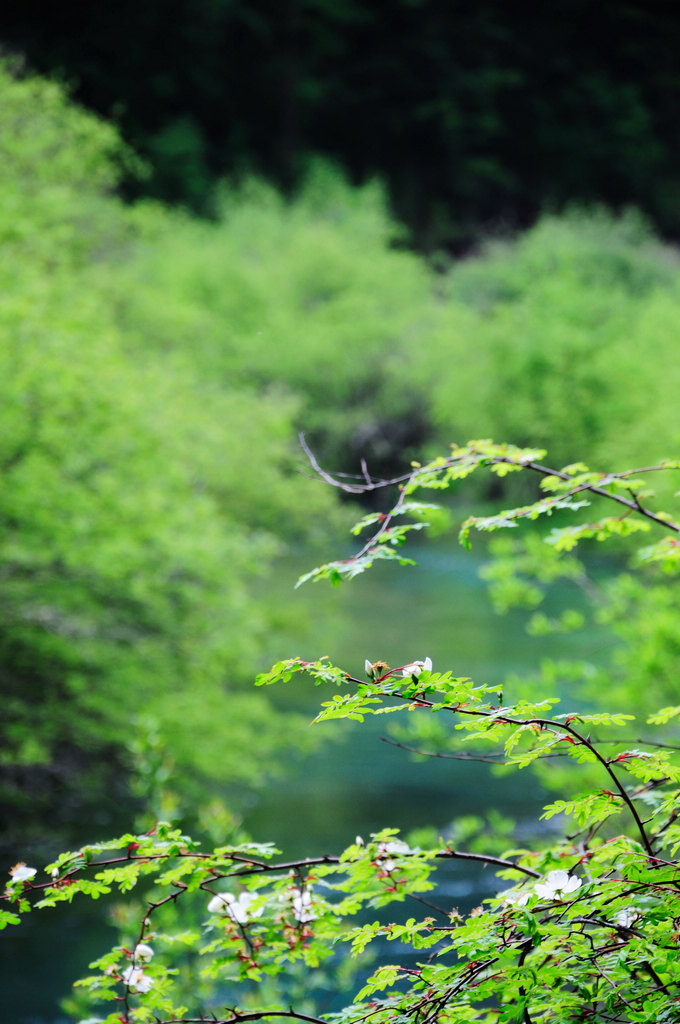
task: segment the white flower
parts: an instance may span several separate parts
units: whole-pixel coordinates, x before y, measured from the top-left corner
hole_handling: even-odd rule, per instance
[[[213,914],[227,914],[235,923],[245,924],[252,920],[261,916],[264,908],[252,909],[250,904],[259,897],[257,892],[242,892],[237,899],[232,893],[217,894],[211,899],[208,905],[208,913]]]
[[[293,914],[299,923],[307,923],[316,919],[318,915],[311,909],[312,902],[311,897],[311,891],[307,890],[301,891],[294,888],[292,896]]]
[[[507,890],[498,894],[498,898],[503,900],[507,904],[514,906],[521,907],[526,905],[531,895],[531,892],[527,890],[521,891],[511,890]]]
[[[13,882],[21,882],[29,880],[35,876],[37,872],[37,869],[29,867],[23,862],[20,862],[10,869],[10,875]]]
[[[133,956],[136,963],[148,963],[152,958],[154,954],[154,950],[148,945],[144,943],[139,943],[135,948]]]
[[[411,852],[408,844],[400,840],[392,840],[394,841],[382,842],[378,844],[377,852],[380,857],[387,854],[402,854]]]
[[[359,835],[358,834],[355,838],[355,845],[362,847],[364,846],[364,842],[363,838]]]
[[[235,898],[230,894],[225,894],[223,895],[216,895],[212,897],[208,904],[207,910],[211,914],[227,914],[229,909],[229,903]]]
[[[617,924],[621,927],[629,929],[635,924],[639,916],[637,912],[628,908],[624,908],[619,910],[615,918]]]
[[[132,990],[144,993],[149,991],[154,984],[154,980],[143,972],[141,968],[130,965],[122,971],[121,976],[124,983]]]
[[[395,861],[391,859],[388,855],[393,854],[403,854],[411,852],[409,846],[401,840],[394,840],[387,842],[382,842],[378,844],[377,853],[377,858],[384,858],[381,862],[381,868],[387,872],[391,872],[396,866]]]
[[[243,891],[236,900],[232,902],[229,908],[229,915],[238,923],[244,924],[251,920],[260,917],[263,912],[263,907],[253,909],[251,905],[260,895],[256,892],[251,892]]]
[[[376,681],[383,676],[391,672],[386,662],[380,659],[372,663],[369,659],[366,659],[364,666],[367,677],[372,681]]]
[[[431,672],[432,670],[432,661],[430,657],[428,657],[421,661],[415,661],[403,667],[402,672],[403,677],[411,676],[412,677],[419,677],[422,671]]]
[[[539,897],[551,900],[558,900],[565,896],[574,892],[583,884],[577,876],[569,875],[566,870],[558,869],[549,872],[544,881],[536,884],[534,890]]]

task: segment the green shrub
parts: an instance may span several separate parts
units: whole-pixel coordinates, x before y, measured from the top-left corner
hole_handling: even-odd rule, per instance
[[[680,373],[672,325],[680,310],[680,267],[676,251],[657,242],[640,218],[631,213],[617,219],[601,210],[545,218],[514,242],[489,244],[478,256],[455,265],[446,281],[448,327],[440,331],[436,345],[425,357],[427,371],[419,380],[430,383],[435,429],[446,434],[508,437],[518,444],[529,443],[549,447],[558,462],[573,462],[586,447],[604,468],[613,469],[625,459],[632,462],[658,459],[680,442],[680,432],[671,411]]]
[[[0,136],[5,159],[0,161],[0,399],[3,412],[0,460],[3,484],[0,502],[0,670],[6,702],[2,723],[1,798],[35,816],[86,798],[95,801],[123,771],[132,722],[151,719],[172,747],[179,791],[208,778],[250,785],[272,767],[287,737],[288,718],[240,691],[282,614],[260,599],[261,580],[271,576],[274,555],[311,520],[334,521],[333,503],[322,490],[296,473],[293,396],[236,387],[198,373],[187,353],[152,354],[143,337],[126,336],[107,284],[123,271],[134,247],[172,217],[159,208],[128,208],[110,194],[121,149],[114,130],[71,104],[59,86],[32,77],[15,81],[6,69],[0,69]],[[56,792],[69,792],[69,800],[56,801]]]

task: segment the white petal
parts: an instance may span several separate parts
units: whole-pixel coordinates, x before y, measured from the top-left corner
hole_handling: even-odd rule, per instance
[[[229,893],[214,895],[208,904],[208,912],[211,914],[224,914],[229,913],[230,905],[234,899],[233,895]]]
[[[638,916],[636,912],[628,908],[625,908],[617,912],[615,919],[618,925],[625,928],[631,928],[636,921]]]
[[[37,869],[29,867],[24,863],[19,863],[11,869],[9,873],[13,882],[26,881],[34,877],[37,873]]]
[[[154,954],[154,950],[148,945],[144,943],[140,943],[135,947],[134,954],[134,960],[138,963],[146,963],[150,961]]]
[[[139,967],[133,967],[130,965],[121,973],[121,977],[125,984],[131,989],[141,992],[147,992],[152,987],[154,983],[153,979],[143,973]]]
[[[311,909],[311,894],[308,889],[301,893],[295,889],[292,901],[293,905],[293,914],[299,923],[307,923],[316,919],[318,915]]]
[[[368,659],[366,659],[365,662],[365,671],[368,676],[372,675],[373,671],[373,666],[372,662]]]
[[[428,672],[432,670],[432,661],[429,657],[424,660],[418,660],[408,664],[402,670],[403,677],[409,676],[418,678],[421,674],[423,670]]]
[[[383,854],[387,853],[392,854],[409,853],[410,851],[408,844],[400,840],[386,842],[378,844],[378,853]]]
[[[246,924],[250,920],[254,919],[261,916],[264,908],[252,909],[251,904],[257,899],[259,894],[255,892],[242,892],[236,900],[230,904],[228,912],[234,921],[241,924]]]
[[[500,898],[509,905],[522,907],[527,903],[531,894],[529,890],[519,891],[508,890],[508,891],[499,893],[498,896]]]
[[[547,883],[554,889],[563,888],[568,881],[569,875],[567,871],[562,869],[557,869],[549,872],[546,879]]]

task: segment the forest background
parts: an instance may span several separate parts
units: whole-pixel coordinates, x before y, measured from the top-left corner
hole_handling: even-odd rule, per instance
[[[281,556],[348,524],[351,514],[334,496],[300,474],[299,430],[330,470],[355,470],[363,456],[377,474],[475,435],[548,448],[555,465],[583,457],[604,470],[656,460],[680,448],[677,418],[680,194],[677,49],[680,17],[653,3],[537,5],[476,4],[473,12],[435,1],[242,3],[215,0],[198,4],[19,6],[0,19],[4,61],[0,77],[0,383],[2,415],[0,650],[3,708],[0,778],[4,856],[41,857],[74,840],[92,815],[104,832],[120,806],[201,816],[215,795],[237,802],[284,764],[292,734],[297,746],[314,740],[250,684],[255,673],[314,627],[282,604],[274,585]],[[663,648],[668,676],[675,657],[675,633]],[[478,497],[493,502],[506,495],[498,481]]]

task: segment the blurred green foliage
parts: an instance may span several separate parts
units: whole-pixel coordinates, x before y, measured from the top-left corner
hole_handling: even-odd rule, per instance
[[[376,184],[353,189],[329,165],[317,164],[292,204],[259,181],[224,193],[216,224],[166,214],[156,236],[109,282],[128,337],[138,337],[161,353],[189,352],[193,366],[214,381],[258,391],[274,388],[301,402],[297,420],[328,465],[354,471],[364,455],[374,470],[392,471],[406,459],[469,437],[505,437],[518,444],[542,445],[561,465],[588,451],[593,462],[604,469],[666,455],[680,444],[680,430],[671,412],[680,377],[673,326],[680,311],[680,262],[676,250],[658,241],[644,220],[632,210],[618,218],[600,208],[543,218],[534,228],[513,240],[481,242],[477,254],[434,271],[414,254],[398,247],[399,231],[389,217],[383,192]]]
[[[136,719],[152,718],[172,746],[179,790],[208,777],[251,784],[273,766],[290,729],[290,720],[244,688],[278,614],[253,592],[254,582],[267,574],[280,544],[298,535],[307,517],[335,520],[330,494],[295,474],[293,399],[238,390],[192,372],[188,351],[160,358],[141,338],[128,336],[104,283],[121,272],[133,249],[165,215],[162,210],[127,208],[106,192],[117,181],[116,159],[123,154],[114,130],[69,104],[60,87],[34,78],[17,81],[3,68],[0,179],[0,388],[3,423],[0,453],[3,483],[0,505],[0,659],[3,700],[0,800],[44,830],[44,814],[66,818],[82,787],[94,804],[124,795],[124,749]]]
[[[213,224],[177,215],[163,218],[153,239],[109,285],[127,336],[154,348],[155,357],[184,352],[198,372],[220,386],[236,386],[240,391],[296,396],[299,406],[297,421],[332,464],[357,465],[360,456],[393,465],[403,447],[414,452],[428,433],[427,397],[410,385],[411,370],[421,348],[427,346],[440,314],[433,298],[434,277],[419,257],[391,246],[397,230],[387,215],[382,193],[376,184],[352,190],[332,168],[319,164],[292,206],[262,182],[252,181],[241,190],[224,192],[219,221]],[[251,503],[246,479],[242,501]]]
[[[435,270],[405,248],[377,183],[354,189],[328,164],[316,163],[293,202],[256,179],[223,191],[214,223],[147,201],[126,206],[113,192],[123,173],[139,165],[112,127],[74,105],[57,83],[14,74],[5,66],[0,73],[0,399],[2,407],[0,529],[0,669],[4,699],[0,798],[36,820],[87,791],[103,801],[129,798],[123,767],[131,721],[151,721],[172,744],[178,788],[194,792],[210,777],[250,784],[279,760],[291,721],[244,687],[286,613],[267,595],[280,546],[345,520],[329,492],[297,473],[296,431],[304,429],[323,463],[354,472],[362,455],[378,473],[443,442],[487,435],[549,447],[559,463],[587,452],[598,468],[666,455],[680,440],[673,415],[679,370],[673,332],[680,308],[676,253],[656,240],[639,216],[614,217],[602,211],[546,218],[519,239],[481,243],[476,257]]]
[[[680,377],[674,327],[680,306],[680,265],[676,249],[660,244],[642,219],[632,211],[616,219],[602,209],[544,218],[532,229],[512,242],[492,242],[481,246],[478,256],[455,264],[442,289],[448,299],[447,326],[423,361],[428,370],[421,379],[431,388],[433,418],[439,430],[460,440],[474,436],[506,437],[516,444],[546,447],[554,464],[566,464],[586,450],[591,463],[604,471],[666,457],[680,446],[680,429],[672,411]]]

